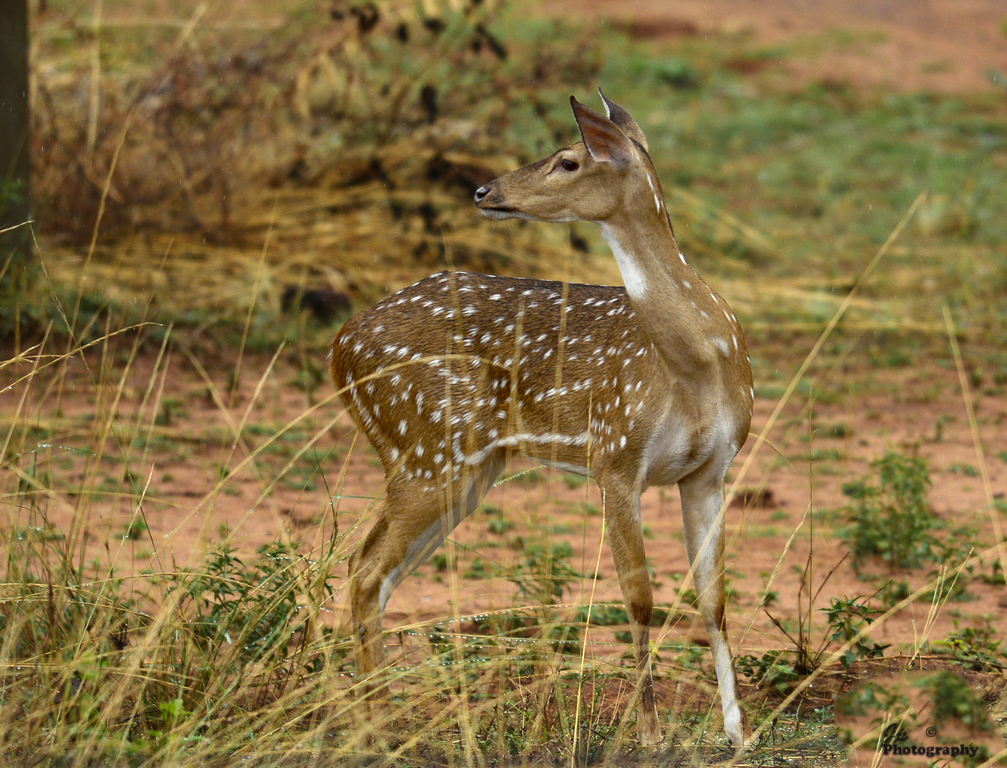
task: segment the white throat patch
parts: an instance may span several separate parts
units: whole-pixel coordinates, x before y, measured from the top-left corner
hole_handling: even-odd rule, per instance
[[[636,256],[625,250],[615,236],[610,227],[605,224],[601,224],[602,235],[609,245],[616,259],[627,291],[631,298],[639,300],[644,298],[648,290],[647,278]]]

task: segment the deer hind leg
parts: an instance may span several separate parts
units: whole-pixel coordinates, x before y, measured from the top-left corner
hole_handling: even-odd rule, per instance
[[[744,711],[740,706],[734,664],[726,632],[724,556],[724,521],[722,510],[725,495],[723,477],[694,475],[679,482],[683,513],[686,544],[699,603],[699,609],[710,640],[720,692],[726,732],[733,746],[739,751],[744,748],[749,732]]]
[[[457,525],[475,509],[503,468],[503,453],[489,457],[480,467],[469,467],[453,482],[445,482],[435,491],[424,491],[422,481],[407,482],[390,478],[386,498],[377,509],[375,523],[350,562],[350,607],[353,637],[357,652],[359,677],[365,678],[380,667],[384,657],[382,638],[382,617],[388,601],[396,587],[434,552]]]
[[[639,493],[613,489],[605,487],[605,504],[609,541],[630,623],[638,674],[638,727],[640,742],[646,746],[661,742],[650,661],[649,630],[653,607],[652,586],[647,568],[642,529]]]

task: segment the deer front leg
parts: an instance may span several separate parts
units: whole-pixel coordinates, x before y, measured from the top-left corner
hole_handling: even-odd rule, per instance
[[[726,631],[724,560],[724,522],[722,510],[724,498],[723,477],[712,478],[691,476],[679,483],[683,512],[686,544],[699,603],[699,609],[710,640],[720,692],[726,733],[735,749],[742,752],[750,733],[744,711],[740,706],[735,669]]]
[[[653,745],[661,742],[650,661],[649,630],[653,606],[652,587],[647,569],[641,523],[639,494],[606,489],[605,504],[609,540],[630,622],[638,675],[638,729],[641,745]]]

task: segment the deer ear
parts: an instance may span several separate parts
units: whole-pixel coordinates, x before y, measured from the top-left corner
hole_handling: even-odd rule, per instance
[[[571,96],[571,105],[585,144],[593,159],[600,162],[609,162],[620,168],[626,167],[631,161],[633,156],[632,142],[620,128],[611,120],[579,103],[575,98]]]
[[[608,99],[599,87],[598,92],[602,99],[605,106],[608,118],[614,123],[631,139],[639,143],[643,148],[649,152],[647,140],[639,126],[626,110],[614,102]]]

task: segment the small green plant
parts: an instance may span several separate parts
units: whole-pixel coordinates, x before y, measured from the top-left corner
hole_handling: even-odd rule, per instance
[[[275,542],[258,548],[256,560],[247,566],[230,546],[222,546],[211,553],[204,568],[198,573],[181,571],[168,577],[169,593],[181,591],[180,607],[189,617],[193,639],[206,649],[234,645],[234,655],[248,662],[278,662],[297,633],[303,631],[306,614],[299,606],[298,598],[302,571],[307,565],[293,545]],[[319,584],[330,596],[333,590],[327,577]],[[311,663],[320,665],[321,659],[316,657]]]
[[[626,630],[619,630],[614,633],[614,636],[617,641],[627,644],[631,644],[633,640],[631,631]]]
[[[504,535],[515,527],[514,523],[506,519],[501,515],[498,515],[493,517],[488,521],[487,526],[490,532],[496,535],[500,536]]]
[[[590,618],[590,625],[607,626],[625,624],[630,622],[628,613],[624,607],[608,605],[595,605],[591,606],[583,605],[578,608],[577,617],[579,621],[587,623]],[[663,626],[670,612],[668,606],[654,606],[651,617],[650,626],[655,627]]]
[[[678,649],[679,651],[677,663],[684,669],[702,672],[705,664],[709,658],[709,652],[706,647],[692,643]],[[740,662],[740,659],[736,659],[736,663]]]
[[[465,663],[463,668],[467,682],[472,683],[477,679],[479,672],[478,662],[484,661],[483,639],[476,637],[463,637],[461,647],[461,661]],[[434,656],[446,662],[454,657],[456,647],[453,641],[451,632],[441,623],[433,624],[427,638]],[[479,627],[480,630],[485,631],[486,627]]]
[[[579,650],[580,624],[557,623],[551,607],[557,605],[569,584],[583,576],[569,564],[573,554],[572,546],[564,541],[549,547],[537,543],[526,546],[525,559],[514,568],[508,578],[517,588],[517,598],[529,603],[528,611],[519,619],[525,628],[538,627],[550,640],[554,651],[574,653]]]
[[[324,368],[314,363],[310,357],[304,357],[301,361],[300,367],[290,383],[293,386],[302,390],[311,398],[316,388],[324,384],[326,380],[326,376]]]
[[[834,438],[841,439],[849,437],[853,434],[852,428],[847,424],[842,421],[831,426],[827,430],[827,435]]]
[[[531,544],[526,548],[525,559],[514,568],[508,578],[517,587],[518,595],[524,598],[530,598],[543,605],[555,605],[561,597],[568,584],[581,577],[580,573],[573,569],[569,562],[573,555],[571,544],[563,541],[548,548],[540,544]]]
[[[967,463],[953,463],[950,467],[950,472],[972,478],[979,477],[979,470],[974,465]]]
[[[122,539],[136,540],[142,538],[148,529],[147,523],[141,516],[137,515],[130,520],[122,535]]]
[[[694,588],[690,587],[686,588],[680,588],[678,591],[678,595],[683,604],[688,606],[699,607],[698,596]]]
[[[793,658],[791,665],[794,672],[800,676],[806,676],[819,667],[834,646],[852,643],[839,657],[840,663],[847,668],[860,659],[881,657],[888,646],[880,644],[865,635],[858,637],[859,633],[873,622],[873,618],[879,611],[870,607],[858,597],[844,599],[832,598],[829,608],[820,609],[827,615],[829,628],[817,648],[812,645],[810,620],[800,619],[797,637],[787,630],[780,621],[767,612],[770,619],[793,644],[793,648],[779,653],[785,653]],[[760,662],[763,672],[779,664],[782,656]],[[788,679],[784,668],[774,679],[780,684]]]
[[[809,453],[808,460],[814,462],[839,461],[845,459],[845,454],[841,451],[837,449],[814,449]]]
[[[604,605],[583,605],[578,608],[577,617],[579,621],[599,626],[607,626],[625,624],[629,622],[628,612],[623,607]]]
[[[946,415],[942,414],[937,419],[935,423],[935,430],[933,440],[933,442],[938,443],[943,442],[944,436],[944,426],[949,420]]]
[[[877,712],[881,713],[890,712],[906,712],[911,710],[911,699],[900,691],[895,690],[875,681],[867,681],[858,686],[851,692],[839,698],[836,703],[836,713],[848,716],[863,716]],[[871,722],[877,723],[883,721],[883,714]]]
[[[760,607],[768,607],[777,602],[780,593],[776,590],[766,589],[760,598]]]
[[[784,659],[790,654],[787,650],[776,650],[759,656],[748,654],[736,657],[735,661],[738,674],[751,683],[760,687],[766,686],[773,688],[782,693],[787,693],[802,677],[791,664]]]
[[[832,598],[830,607],[822,610],[826,613],[831,631],[829,643],[844,643],[851,642],[851,646],[840,656],[840,661],[844,667],[849,668],[855,661],[866,658],[879,658],[889,646],[880,644],[866,635],[857,636],[874,622],[874,618],[880,611],[860,601],[859,597],[842,599]]]
[[[475,557],[467,569],[462,576],[467,579],[482,579],[486,578],[490,575],[490,571],[486,563],[482,558]]]
[[[791,620],[785,623],[771,614],[764,603],[762,609],[773,623],[791,643],[792,647],[776,654],[771,658],[748,662],[748,668],[762,680],[771,673],[776,687],[789,685],[791,671],[803,677],[820,667],[833,648],[838,645],[849,644],[838,659],[845,667],[862,658],[880,657],[887,646],[876,643],[865,635],[857,636],[873,622],[873,616],[878,612],[859,597],[840,599],[832,598],[829,608],[819,609],[827,615],[828,628],[816,646],[813,639],[816,633],[813,623],[814,606],[819,596],[845,556],[825,576],[816,591],[811,583],[812,560],[810,552],[804,567],[794,565],[801,577],[798,595],[798,613],[795,632]],[[783,665],[783,653],[791,660]]]
[[[990,565],[990,574],[982,574],[978,577],[984,582],[996,586],[1003,586],[1007,583],[1007,579],[1005,579],[1003,570],[999,560],[994,560]]]
[[[671,57],[655,63],[655,78],[661,83],[679,90],[690,90],[700,87],[700,77],[693,65],[688,59],[679,57]]]
[[[922,683],[929,694],[935,708],[932,717],[935,722],[945,723],[951,720],[958,720],[973,730],[983,732],[993,730],[987,710],[968,683],[955,673],[945,670],[926,677]]]
[[[517,473],[511,478],[524,486],[529,488],[543,483],[546,479],[546,475],[542,472],[536,469],[532,469]]]
[[[927,499],[927,491],[931,484],[926,465],[922,459],[908,457],[890,451],[870,465],[878,474],[878,485],[862,480],[845,484],[842,491],[854,501],[848,506],[849,524],[839,531],[852,548],[855,569],[867,558],[876,555],[893,567],[918,567],[925,562],[939,562],[941,553],[941,545],[932,532],[942,524],[930,509]]]
[[[907,598],[913,593],[907,581],[903,580],[897,581],[889,581],[881,588],[877,594],[883,606],[887,609],[891,608]]]
[[[947,639],[936,644],[938,648],[947,651],[967,669],[978,671],[987,671],[1004,670],[1007,663],[1007,642],[1000,638],[991,624],[988,622],[981,626],[963,628],[950,635]]]
[[[447,571],[449,562],[446,553],[438,552],[431,557],[430,561],[438,573],[442,573]]]
[[[169,426],[173,424],[176,417],[183,417],[187,415],[187,411],[182,400],[174,397],[163,397],[160,402],[160,407],[155,419],[155,424],[161,426]]]

